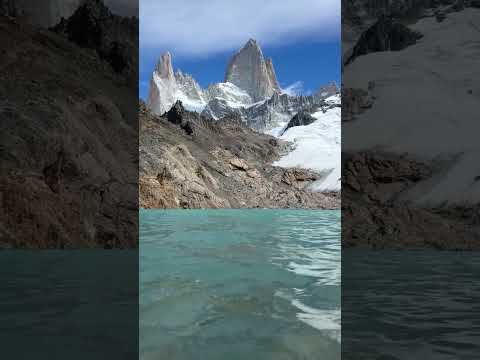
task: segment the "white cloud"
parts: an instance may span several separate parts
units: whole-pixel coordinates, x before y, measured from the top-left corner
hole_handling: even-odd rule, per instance
[[[302,81],[297,81],[283,89],[282,88],[282,92],[288,94],[289,96],[293,96],[303,94],[304,92],[304,85]]]
[[[160,0],[140,0],[140,47],[145,48],[162,48],[171,50],[177,54],[190,55],[206,55],[217,52],[237,48],[251,38],[257,39],[261,45],[278,45],[311,35],[320,40],[336,36],[340,33],[340,0]]]

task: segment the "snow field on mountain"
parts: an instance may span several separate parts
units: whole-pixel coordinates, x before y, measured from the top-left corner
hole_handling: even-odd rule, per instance
[[[311,124],[304,126],[297,126],[289,129],[279,138],[294,143],[294,149],[273,164],[276,166],[283,167],[297,167],[311,169],[316,171],[324,175],[323,178],[313,183],[311,190],[318,191],[336,191],[340,190],[341,186],[340,178],[341,174],[341,108],[336,107],[325,112],[319,111],[312,114],[317,120]],[[326,99],[331,102],[340,103],[339,95]],[[274,135],[279,133],[278,127],[269,133]]]
[[[479,35],[480,9],[469,8],[456,13],[450,13],[444,21],[438,23],[435,18],[424,18],[411,27],[424,35],[417,43],[401,51],[373,53],[358,58],[344,70],[343,79],[349,87],[366,89],[369,82],[375,82],[374,94],[375,98],[372,108],[360,115],[356,121],[345,124],[343,130],[344,150],[355,151],[378,148],[420,160],[437,164],[434,177],[417,183],[404,199],[419,204],[433,206],[452,204],[478,203],[480,199],[480,163],[478,159],[480,152],[478,137],[480,126],[478,111],[480,102],[480,66]]]

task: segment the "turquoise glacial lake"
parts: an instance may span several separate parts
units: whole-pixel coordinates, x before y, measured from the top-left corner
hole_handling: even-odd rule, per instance
[[[341,288],[340,211],[312,210],[275,210],[250,209],[246,210],[140,210],[140,358],[144,360],[158,359],[179,360],[279,360],[340,359]]]

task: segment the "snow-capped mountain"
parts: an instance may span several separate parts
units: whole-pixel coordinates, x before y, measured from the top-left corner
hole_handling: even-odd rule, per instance
[[[161,115],[170,109],[177,100],[181,101],[185,109],[200,113],[206,117],[217,120],[227,116],[239,118],[253,129],[293,142],[296,147],[289,157],[278,162],[279,166],[309,168],[325,174],[325,178],[315,185],[316,190],[340,190],[340,97],[339,90],[334,82],[321,87],[313,95],[290,95],[281,89],[277,80],[272,60],[264,58],[262,51],[255,40],[251,39],[231,58],[226,71],[225,82],[212,84],[204,90],[190,75],[178,71],[174,74],[170,52],[162,55],[152,75],[147,105],[154,114]],[[307,112],[315,121],[309,124],[292,124],[291,119],[300,112]],[[300,159],[311,159],[305,163]]]
[[[182,101],[183,106],[190,111],[195,111],[214,119],[218,119],[228,115],[238,116],[251,127],[260,131],[269,131],[287,122],[298,112],[302,110],[314,111],[323,105],[325,99],[340,92],[334,82],[320,88],[315,94],[294,96],[288,94],[279,87],[272,60],[265,60],[257,41],[250,39],[242,49],[233,56],[229,63],[225,77],[225,82],[212,84],[206,89],[202,89],[196,81],[191,76],[180,71],[173,73],[172,58],[169,52],[162,55],[152,76],[147,106],[155,113],[160,115],[169,110],[177,100]]]

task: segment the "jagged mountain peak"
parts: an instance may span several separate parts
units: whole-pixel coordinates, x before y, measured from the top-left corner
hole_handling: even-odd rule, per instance
[[[167,51],[161,55],[150,80],[150,86],[147,105],[153,112],[160,115],[169,110],[177,99],[177,85],[175,76],[173,72],[172,59],[171,54]]]
[[[172,63],[172,58],[171,53],[167,51],[161,55],[156,67],[156,71],[159,77],[165,79],[173,79],[174,75]]]
[[[248,92],[255,102],[271,97],[273,93],[280,90],[271,59],[266,61],[259,45],[256,40],[250,39],[231,59],[227,68],[225,78],[225,82],[229,82]]]
[[[261,49],[258,43],[255,39],[251,38],[245,43],[245,44],[239,51],[239,52],[247,49],[253,49],[256,51],[260,51],[261,53]]]

